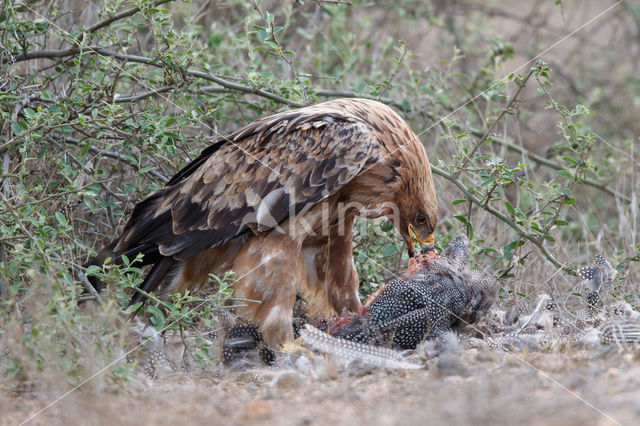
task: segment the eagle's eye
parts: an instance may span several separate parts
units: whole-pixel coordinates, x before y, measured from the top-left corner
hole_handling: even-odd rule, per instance
[[[416,220],[416,225],[420,225],[418,226],[424,225],[427,223],[427,219],[425,215],[421,213],[417,215]]]

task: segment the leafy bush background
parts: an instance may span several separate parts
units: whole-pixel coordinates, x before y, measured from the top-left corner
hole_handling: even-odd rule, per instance
[[[460,231],[472,236],[476,263],[502,276],[502,298],[507,304],[545,291],[566,304],[583,292],[570,273],[601,252],[622,271],[611,295],[637,304],[638,217],[637,174],[640,95],[638,68],[640,29],[640,5],[625,1],[549,51],[545,50],[613,3],[552,1],[518,2],[418,1],[367,2],[121,1],[92,2],[36,1],[2,3],[0,14],[0,291],[0,341],[3,388],[28,389],[44,377],[76,383],[115,361],[103,385],[131,376],[121,354],[139,347],[127,338],[126,289],[138,283],[140,271],[133,264],[123,268],[106,268],[105,279],[114,284],[99,304],[76,305],[77,300],[87,298],[77,272],[92,252],[117,235],[136,201],[161,185],[214,139],[264,115],[333,98],[358,96],[381,100],[397,109],[422,139],[432,162],[440,201],[439,247]],[[403,266],[403,248],[389,223],[360,220],[354,249],[364,296]],[[157,328],[195,329],[194,324],[210,323],[231,295],[227,276],[206,294],[150,304],[164,308],[147,310]],[[207,299],[207,312],[191,307]]]

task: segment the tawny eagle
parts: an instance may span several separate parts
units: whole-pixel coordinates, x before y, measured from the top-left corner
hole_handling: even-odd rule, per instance
[[[362,215],[372,218],[386,216],[392,220],[412,252],[413,233],[432,243],[437,217],[437,200],[427,155],[419,139],[403,119],[390,108],[378,102],[362,99],[339,99],[259,119],[228,136],[220,138],[174,176],[164,188],[149,195],[136,205],[121,235],[88,263],[100,265],[108,257],[118,260],[123,255],[131,257],[143,252],[143,264],[152,266],[141,286],[142,290],[160,295],[197,289],[207,282],[209,274],[233,270],[238,281],[234,285],[235,296],[258,301],[241,309],[241,315],[258,325],[267,344],[278,345],[292,339],[292,310],[298,295],[306,299],[313,313],[333,315],[359,310],[358,279],[352,254],[352,229],[355,216]],[[138,292],[133,300],[142,299]]]

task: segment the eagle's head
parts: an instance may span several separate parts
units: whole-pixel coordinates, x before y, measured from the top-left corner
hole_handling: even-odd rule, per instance
[[[437,220],[437,198],[428,157],[423,144],[407,123],[392,109],[377,102],[365,100],[348,101],[348,108],[356,120],[360,120],[366,124],[367,129],[364,133],[370,135],[375,142],[374,149],[365,144],[362,148],[370,149],[371,153],[366,165],[357,177],[349,183],[348,197],[342,197],[350,202],[361,203],[360,215],[372,218],[385,216],[392,221],[407,244],[410,258],[414,253],[414,237],[422,245],[430,245],[434,243],[434,232]]]
[[[392,219],[407,245],[409,256],[414,257],[414,236],[420,245],[433,245],[435,238],[435,230],[438,214],[436,191],[428,159],[423,147],[416,137],[413,150],[399,150],[400,159],[395,163],[400,166],[395,168],[395,173],[397,177],[395,181],[395,196],[394,202],[397,210],[393,213],[398,216]]]
[[[430,202],[417,198],[412,201],[408,200],[405,202],[398,200],[398,216],[396,225],[400,233],[407,244],[408,252],[410,259],[414,254],[414,238],[416,238],[420,246],[427,245],[433,245],[435,238],[435,228],[437,221],[437,205],[435,201],[435,190],[433,196],[434,201]],[[402,199],[409,198],[403,195]]]

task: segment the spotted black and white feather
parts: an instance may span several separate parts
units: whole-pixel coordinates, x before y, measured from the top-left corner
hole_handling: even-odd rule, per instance
[[[426,338],[438,336],[455,326],[473,324],[478,318],[486,313],[493,303],[497,288],[495,280],[487,275],[467,267],[468,241],[465,235],[459,235],[449,244],[442,257],[428,260],[417,274],[402,277],[389,281],[365,307],[363,314],[340,319],[329,323],[329,331],[337,337],[364,343],[370,343],[380,345],[388,344],[397,349],[413,349]]]
[[[425,366],[411,361],[404,357],[403,354],[393,349],[359,343],[344,339],[336,338],[308,324],[301,331],[301,335],[306,343],[313,348],[322,352],[330,354],[349,361],[358,361],[373,366],[392,369],[419,369]]]
[[[602,292],[608,288],[612,283],[616,275],[616,270],[612,267],[611,263],[602,256],[598,254],[594,264],[582,267],[578,271],[578,276],[581,280],[581,287],[587,289],[587,302],[589,309],[593,309],[597,308]]]
[[[578,271],[578,275],[585,287],[591,291],[595,291],[599,292],[603,289],[611,285],[616,274],[616,272],[609,261],[599,254],[596,256],[596,260],[594,264],[582,267]]]

